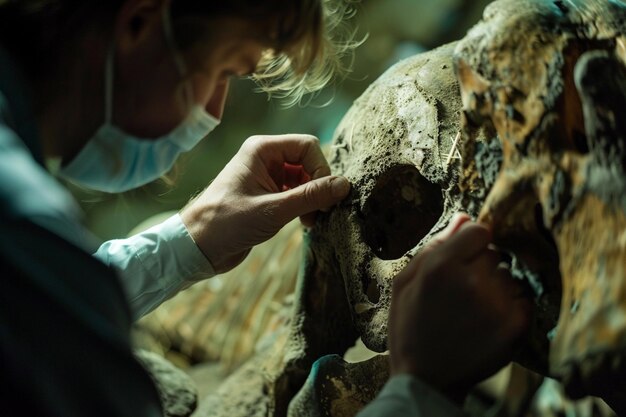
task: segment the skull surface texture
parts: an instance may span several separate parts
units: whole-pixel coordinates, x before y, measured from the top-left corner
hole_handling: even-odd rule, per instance
[[[321,217],[310,233],[309,248],[319,268],[308,270],[342,285],[351,316],[342,323],[336,323],[334,327],[355,328],[366,346],[379,353],[386,350],[387,324],[392,279],[434,233],[446,226],[452,213],[460,207],[461,195],[457,185],[460,164],[458,149],[452,145],[459,138],[461,99],[452,64],[454,43],[397,63],[384,74],[356,101],[336,130],[330,157],[333,173],[347,176],[353,184],[351,195],[328,214]],[[307,382],[290,406],[290,415],[323,416],[354,415],[382,389],[388,371],[386,356],[379,356],[363,362],[348,364],[338,356],[329,356],[318,361]],[[319,281],[321,277],[312,277],[311,281]],[[345,350],[333,352],[342,356]]]
[[[333,173],[346,176],[353,185],[351,195],[326,217],[314,231],[316,238],[313,250],[319,259],[327,259],[326,264],[334,268],[333,274],[344,282],[353,320],[365,346],[380,353],[386,350],[387,322],[390,300],[392,279],[430,238],[433,233],[445,227],[451,215],[459,206],[461,199],[457,184],[459,155],[453,145],[460,132],[460,96],[452,65],[453,43],[398,63],[372,84],[354,104],[337,128],[330,160]]]
[[[480,218],[494,225],[496,244],[513,252],[528,269],[539,277],[540,290],[562,293],[557,327],[550,334],[549,373],[563,379],[570,394],[603,393],[620,379],[626,346],[626,74],[624,66],[626,55],[626,4],[616,0],[557,1],[535,0],[499,0],[488,7],[481,22],[459,44],[455,53],[455,63],[463,100],[465,141],[469,147],[473,146],[472,134],[479,129],[493,131],[494,142],[501,143],[503,159],[499,174],[483,206]],[[464,165],[471,173],[476,163],[467,158]],[[465,181],[466,191],[471,191],[471,181]]]

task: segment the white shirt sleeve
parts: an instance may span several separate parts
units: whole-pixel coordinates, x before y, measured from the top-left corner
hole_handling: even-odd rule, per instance
[[[177,293],[195,282],[215,275],[214,269],[193,240],[179,215],[176,214],[162,223],[129,238],[108,241],[101,245],[94,255],[104,263],[117,269],[128,296],[134,320],[140,318]]]
[[[388,381],[383,389],[373,401],[356,416],[358,417],[434,417],[467,417],[464,412],[441,394],[411,375],[395,375]]]

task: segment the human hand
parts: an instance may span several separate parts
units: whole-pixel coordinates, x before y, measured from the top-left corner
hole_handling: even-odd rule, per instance
[[[520,283],[512,278],[507,268],[500,266],[500,254],[490,247],[491,231],[484,225],[472,222],[467,215],[460,215],[399,274],[394,278],[389,323],[389,343],[392,374],[409,373],[458,402],[462,401],[471,387],[497,371],[512,359],[516,343],[529,327],[531,306]]]
[[[314,224],[316,211],[330,207],[346,197],[351,186],[344,177],[330,177],[330,169],[316,138],[309,135],[292,134],[273,136],[254,136],[245,141],[239,151],[201,195],[182,210],[181,217],[193,238],[218,273],[223,273],[239,264],[247,255],[252,247],[271,238],[287,223],[299,216],[303,224],[310,227]]]

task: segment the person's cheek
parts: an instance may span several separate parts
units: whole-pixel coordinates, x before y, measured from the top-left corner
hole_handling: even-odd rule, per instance
[[[218,119],[221,119],[224,111],[224,108],[229,89],[229,80],[225,79],[215,85],[213,92],[208,100],[206,107],[207,112],[212,115]]]
[[[214,94],[217,84],[217,78],[211,73],[200,72],[193,74],[190,78],[191,88],[193,95],[194,104],[206,107]]]

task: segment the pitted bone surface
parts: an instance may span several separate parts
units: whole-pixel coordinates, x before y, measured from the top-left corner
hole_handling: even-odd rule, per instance
[[[460,203],[460,194],[456,185],[460,165],[457,152],[451,148],[459,133],[461,101],[452,66],[454,43],[400,62],[385,73],[356,101],[337,129],[330,158],[333,173],[346,176],[353,183],[352,194],[315,229],[317,239],[313,248],[318,257],[329,259],[325,264],[335,267],[333,273],[344,282],[354,322],[366,346],[378,352],[386,351],[387,321],[392,279],[433,234],[443,228]]]

